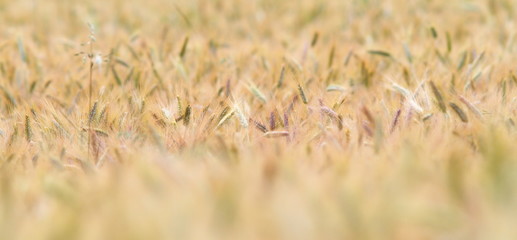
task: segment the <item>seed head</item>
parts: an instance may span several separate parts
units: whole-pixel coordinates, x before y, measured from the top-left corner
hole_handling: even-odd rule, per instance
[[[95,54],[93,57],[93,61],[94,65],[99,66],[103,63],[103,59],[101,54]]]

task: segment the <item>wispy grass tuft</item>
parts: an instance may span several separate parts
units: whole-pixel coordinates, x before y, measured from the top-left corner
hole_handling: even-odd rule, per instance
[[[270,138],[285,137],[289,136],[289,132],[287,131],[268,131],[270,132],[266,132],[264,136],[268,138]]]
[[[433,93],[436,99],[439,108],[444,114],[446,111],[446,109],[443,97],[439,90],[436,86],[433,81],[431,81],[429,82]]]
[[[189,41],[189,36],[186,36],[183,42],[179,55],[179,57],[183,59],[185,56],[187,49]]]
[[[188,126],[190,122],[191,114],[191,106],[189,105],[188,104],[185,110],[183,121],[185,126]]]
[[[258,130],[262,131],[260,132],[266,133],[268,131],[266,127],[266,126],[259,122],[250,118],[250,122],[252,122]]]
[[[265,103],[267,102],[267,98],[266,97],[256,86],[252,84],[250,87],[250,91],[252,92],[254,96],[258,98],[261,102]]]
[[[392,55],[389,53],[385,51],[379,50],[369,50],[368,53],[372,55],[376,55],[389,58],[392,58]]]
[[[96,116],[97,112],[97,107],[98,103],[96,101],[93,106],[90,110],[88,119],[88,123],[89,123],[93,122]]]
[[[300,97],[301,98],[303,103],[306,104],[308,104],[308,100],[304,90],[302,86],[300,85],[302,84],[298,84],[298,90]]]
[[[454,111],[461,120],[462,122],[466,123],[468,122],[468,118],[467,116],[461,108],[454,103],[449,103],[449,105]]]
[[[25,134],[27,142],[31,142],[32,140],[32,130],[29,117],[28,115],[25,115]]]
[[[248,128],[248,123],[247,119],[243,113],[240,109],[239,106],[235,105],[234,107],[234,111],[237,116],[242,127],[247,128]]]

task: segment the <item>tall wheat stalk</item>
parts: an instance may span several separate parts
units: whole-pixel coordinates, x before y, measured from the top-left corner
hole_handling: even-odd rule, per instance
[[[87,45],[87,52],[80,52],[75,55],[83,56],[83,62],[88,62],[89,67],[88,98],[87,123],[88,121],[87,132],[87,160],[90,161],[91,149],[91,140],[92,130],[91,125],[95,112],[92,108],[93,90],[93,70],[96,65],[100,66],[104,60],[100,54],[94,52],[94,43],[96,42],[95,31],[94,26],[90,23],[88,23],[89,33],[89,40],[81,45]]]

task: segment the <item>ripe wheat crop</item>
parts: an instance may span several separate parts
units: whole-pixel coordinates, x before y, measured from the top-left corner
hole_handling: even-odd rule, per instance
[[[0,240],[32,239],[384,239],[514,239],[517,235],[517,62],[516,28],[517,4],[510,0],[350,0],[296,0],[156,0],[70,1],[0,0]]]

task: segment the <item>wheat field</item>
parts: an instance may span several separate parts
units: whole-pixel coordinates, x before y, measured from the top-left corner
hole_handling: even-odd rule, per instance
[[[0,240],[34,239],[107,239],[453,239],[517,239],[517,205],[517,90],[516,2],[509,0],[383,0],[320,1],[316,0],[172,0],[87,0],[0,0]]]

